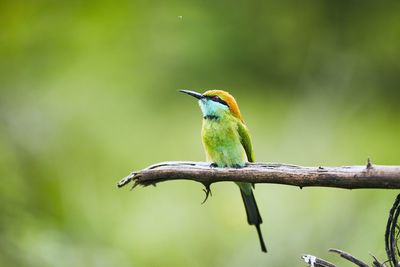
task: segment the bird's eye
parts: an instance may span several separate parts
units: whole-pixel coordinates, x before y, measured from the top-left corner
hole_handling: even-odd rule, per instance
[[[221,103],[222,104],[228,106],[228,104],[218,96],[212,96],[210,99],[215,102]]]

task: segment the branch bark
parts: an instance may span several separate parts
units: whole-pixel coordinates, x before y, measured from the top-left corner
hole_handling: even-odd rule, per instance
[[[332,248],[328,250],[331,252],[333,252],[338,254],[343,258],[351,262],[360,267],[369,267],[368,264],[367,264],[356,258],[350,254],[344,251],[337,249]]]
[[[191,162],[176,161],[172,162],[163,162],[152,165],[142,170],[133,172],[118,183],[119,188],[134,180],[133,188],[139,185],[143,186],[154,185],[160,182],[171,180],[192,180],[201,183],[209,188],[212,183],[225,181],[259,183],[268,183],[281,184],[301,187],[309,187],[313,186],[342,188],[349,189],[370,188],[393,189],[400,189],[400,166],[394,166],[372,165],[370,161],[364,166],[321,167],[304,167],[293,165],[274,163],[248,163],[244,168],[218,168],[210,167],[210,163],[202,162]]]
[[[307,254],[309,255],[304,255],[301,257],[304,261],[306,263],[310,265],[308,266],[315,267],[335,267],[337,266],[323,259]]]

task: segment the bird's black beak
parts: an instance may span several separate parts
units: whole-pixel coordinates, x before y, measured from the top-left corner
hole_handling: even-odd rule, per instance
[[[183,90],[177,90],[180,92],[185,93],[194,97],[198,99],[201,99],[205,97],[201,94],[193,91],[187,90],[181,89]]]

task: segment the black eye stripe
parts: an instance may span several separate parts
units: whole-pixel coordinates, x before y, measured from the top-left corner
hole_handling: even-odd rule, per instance
[[[217,96],[207,96],[207,98],[213,101],[218,102],[224,105],[228,106],[228,104],[223,100]]]

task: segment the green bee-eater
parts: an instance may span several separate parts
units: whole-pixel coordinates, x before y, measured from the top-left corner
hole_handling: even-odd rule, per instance
[[[254,156],[248,129],[245,124],[242,117],[238,106],[233,96],[227,92],[220,90],[209,90],[202,94],[192,91],[184,90],[179,91],[197,98],[203,115],[202,134],[202,140],[208,161],[214,166],[221,167],[230,167],[237,168],[244,167],[247,162],[254,162]],[[238,183],[246,210],[248,223],[256,227],[259,238],[262,252],[267,252],[260,228],[262,221],[254,196],[253,191],[254,185],[250,183]]]

